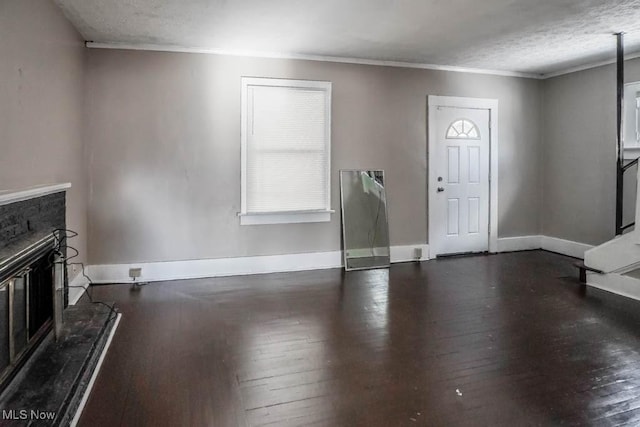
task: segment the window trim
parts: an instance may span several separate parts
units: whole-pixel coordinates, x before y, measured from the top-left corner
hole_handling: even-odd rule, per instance
[[[272,78],[250,77],[241,77],[241,211],[239,215],[241,225],[278,224],[316,222],[330,222],[331,214],[335,212],[331,207],[331,117],[332,95],[332,83],[328,81],[299,80]],[[247,212],[247,167],[248,128],[249,124],[248,96],[249,86],[278,87],[314,90],[324,92],[326,97],[325,110],[325,125],[327,166],[326,171],[327,192],[325,205],[327,209],[317,210],[262,212]]]

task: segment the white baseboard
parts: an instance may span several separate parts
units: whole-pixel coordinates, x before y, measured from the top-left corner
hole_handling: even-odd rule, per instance
[[[592,248],[595,246],[548,236],[542,236],[541,239],[542,245],[542,249],[577,258],[584,259],[584,252]]]
[[[522,236],[516,237],[498,238],[498,252],[507,252],[540,249],[542,248],[542,236],[536,235],[531,236]]]
[[[498,239],[498,252],[505,252],[538,249],[542,249],[577,258],[584,259],[584,252],[594,247],[586,244],[543,235],[535,235],[533,236],[528,236],[501,238]]]
[[[89,275],[94,283],[130,283],[129,268],[142,268],[142,274],[138,281],[145,282],[188,279],[283,272],[322,269],[338,268],[342,266],[342,251],[327,252],[229,258],[175,261],[125,264],[93,265],[89,266]]]
[[[88,274],[92,279],[92,283],[132,283],[129,274],[129,268],[142,268],[142,275],[138,281],[145,282],[243,275],[339,268],[343,266],[342,251],[278,255],[212,259],[123,264],[97,265],[88,266]],[[402,246],[390,246],[390,259],[392,263],[427,260],[429,252],[428,245],[421,244]],[[422,248],[422,257],[418,260],[414,259],[415,248]]]
[[[396,246],[391,246],[390,251],[390,257],[391,263],[398,263],[414,261],[424,261],[429,259],[429,246],[425,244],[418,244],[414,245]],[[415,258],[415,249],[422,249],[422,256],[419,260]]]
[[[342,251],[245,257],[193,260],[123,264],[95,265],[88,266],[88,273],[94,283],[131,283],[129,276],[129,268],[142,268],[142,275],[138,281],[146,282],[259,274],[337,268],[342,268]],[[578,258],[584,258],[584,252],[593,247],[586,244],[545,236],[526,236],[502,238],[498,239],[498,252],[516,251],[542,249]],[[390,246],[390,256],[392,263],[429,260],[429,246],[425,244]],[[414,258],[416,248],[422,249],[422,257],[418,260]],[[82,293],[80,289],[75,290],[79,292],[78,299]]]
[[[89,283],[86,277],[84,277],[82,273],[78,273],[74,279],[70,281],[69,286],[68,293],[68,297],[69,305],[75,305],[82,296],[84,292],[84,290],[88,287]]]

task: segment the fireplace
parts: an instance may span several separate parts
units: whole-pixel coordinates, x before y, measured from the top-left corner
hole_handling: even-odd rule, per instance
[[[19,192],[0,194],[0,391],[6,387],[41,341],[53,330],[57,337],[62,325],[62,316],[66,301],[66,275],[64,247],[65,235],[65,185],[45,187]]]
[[[0,263],[0,388],[10,380],[33,350],[53,327],[56,331],[61,327],[63,302],[62,295],[64,281],[63,270],[63,262],[56,250],[56,243],[61,238],[53,233]]]
[[[73,425],[77,421],[101,360],[121,316],[109,302],[102,302],[68,305],[68,280],[66,272],[67,248],[74,252],[66,241],[77,233],[66,230],[66,190],[71,184],[61,184],[15,192],[0,192],[0,389],[0,425],[39,425],[36,420],[15,419],[16,414],[54,414],[54,418],[47,425],[64,426]],[[82,276],[75,276],[73,284],[78,289],[87,285]]]

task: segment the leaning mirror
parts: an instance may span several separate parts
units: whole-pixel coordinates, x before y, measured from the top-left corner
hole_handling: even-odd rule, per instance
[[[354,270],[389,267],[390,261],[387,204],[384,183],[384,172],[380,170],[340,170],[343,243],[344,265],[347,271]]]

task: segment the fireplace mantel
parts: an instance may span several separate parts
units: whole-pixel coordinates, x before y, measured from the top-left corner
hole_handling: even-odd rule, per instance
[[[51,233],[54,229],[66,229],[66,190],[71,187],[71,183],[61,183],[59,184],[37,186],[16,191],[17,190],[0,191],[0,260],[7,258],[27,247],[31,244]]]
[[[57,184],[36,186],[21,190],[0,190],[0,206],[12,203],[18,202],[59,192],[65,191],[71,187],[71,183],[61,183]]]

